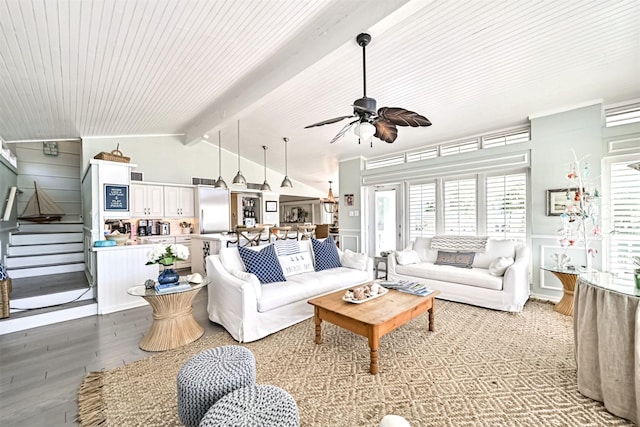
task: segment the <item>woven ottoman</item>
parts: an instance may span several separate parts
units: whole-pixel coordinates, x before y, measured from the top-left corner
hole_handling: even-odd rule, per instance
[[[280,388],[270,385],[256,385],[235,390],[219,400],[210,408],[200,423],[200,427],[299,427],[299,412],[295,401],[292,396]]]
[[[222,397],[235,390],[243,387],[255,385],[256,377],[255,359],[251,351],[243,347],[230,345],[214,348],[199,353],[186,362],[179,372],[177,379],[177,394],[178,414],[181,421],[185,426],[197,426],[211,406]]]

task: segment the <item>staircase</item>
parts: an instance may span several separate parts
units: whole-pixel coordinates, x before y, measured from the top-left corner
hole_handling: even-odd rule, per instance
[[[61,222],[44,224],[28,223],[20,223],[18,232],[11,233],[5,264],[9,275],[12,279],[12,292],[10,296],[10,317],[0,320],[0,334],[8,333],[97,314],[97,304],[95,300],[95,291],[88,283],[85,273],[83,234],[83,224],[79,222]]]

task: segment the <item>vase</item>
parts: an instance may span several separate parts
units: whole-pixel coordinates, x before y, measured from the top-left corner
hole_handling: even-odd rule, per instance
[[[179,276],[177,272],[170,266],[166,266],[163,270],[158,277],[158,283],[163,285],[168,284],[178,284],[179,280]]]

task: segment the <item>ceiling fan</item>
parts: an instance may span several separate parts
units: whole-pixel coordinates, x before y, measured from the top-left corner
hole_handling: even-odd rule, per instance
[[[393,143],[397,137],[397,126],[409,126],[413,127],[428,126],[432,124],[427,118],[417,113],[402,108],[388,107],[382,107],[376,111],[376,100],[366,96],[366,59],[365,54],[366,46],[371,42],[371,36],[366,33],[361,33],[356,38],[358,45],[362,47],[363,69],[363,97],[353,101],[353,115],[337,117],[306,126],[305,129],[335,123],[350,118],[356,118],[341,129],[329,143],[333,143],[342,137],[352,128],[359,137],[359,142],[370,140],[374,136],[388,143]]]

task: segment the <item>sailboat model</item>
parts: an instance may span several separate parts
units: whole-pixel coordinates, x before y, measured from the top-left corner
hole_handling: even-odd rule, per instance
[[[39,188],[36,182],[34,180],[34,186],[35,190],[28,202],[24,210],[18,219],[36,222],[47,222],[60,220],[63,215],[66,215],[45,192]]]

